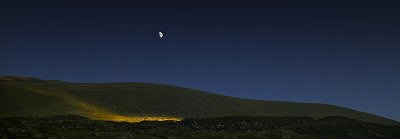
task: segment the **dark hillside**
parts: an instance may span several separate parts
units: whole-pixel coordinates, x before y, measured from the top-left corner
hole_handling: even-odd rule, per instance
[[[341,116],[371,122],[394,125],[399,123],[389,119],[375,115],[337,106],[324,104],[302,103],[270,101],[253,100],[230,97],[187,88],[165,85],[145,83],[102,83],[98,84],[90,83],[69,83],[58,81],[49,81],[20,77],[0,77],[0,117],[23,116],[47,116],[71,114],[76,114],[86,116],[94,119],[113,120],[122,120],[128,117],[144,117],[197,118],[230,116],[235,115],[258,116],[279,116],[312,117],[319,118],[329,116]]]

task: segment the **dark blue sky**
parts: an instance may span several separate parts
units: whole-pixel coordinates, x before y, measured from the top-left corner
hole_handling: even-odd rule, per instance
[[[149,82],[169,84],[204,90],[231,96],[256,99],[325,103],[343,106],[400,120],[400,2],[396,0],[377,0],[369,2],[365,0],[353,0],[339,1],[325,0],[307,1],[293,0],[201,1],[135,1],[131,0],[119,1],[101,0],[37,1],[1,0],[0,5],[0,75],[31,76],[46,79],[55,79],[73,82]],[[162,40],[157,36],[160,29],[166,35]]]

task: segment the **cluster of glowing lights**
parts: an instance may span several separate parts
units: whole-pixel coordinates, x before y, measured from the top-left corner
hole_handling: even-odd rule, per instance
[[[93,117],[94,115],[93,119],[102,120],[110,121],[125,122],[132,122],[149,121],[165,121],[169,120],[174,121],[178,121],[182,120],[181,118],[169,117],[154,117],[136,116],[126,116],[114,114],[109,115],[107,114],[94,114]]]
[[[130,122],[151,121],[165,121],[169,120],[174,121],[178,121],[182,120],[182,118],[176,117],[172,117],[152,116],[126,116],[118,114],[116,114],[107,110],[94,105],[90,104],[79,98],[67,93],[64,93],[57,91],[57,93],[50,93],[46,91],[38,90],[35,89],[34,92],[39,93],[45,95],[49,95],[62,98],[68,102],[70,104],[71,104],[76,107],[80,110],[82,115],[92,119],[99,120],[111,121],[124,122]]]

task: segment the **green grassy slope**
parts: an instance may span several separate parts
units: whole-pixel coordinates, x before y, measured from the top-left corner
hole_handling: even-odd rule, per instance
[[[121,115],[132,116],[168,116],[188,118],[195,117],[215,117],[236,115],[257,116],[305,116],[310,117],[343,116],[370,122],[395,125],[400,123],[383,117],[333,105],[304,103],[252,100],[231,97],[190,89],[172,86],[146,83],[104,83],[100,84],[84,83],[69,83],[57,81],[45,81],[32,78],[16,77],[0,77],[0,117],[21,116],[46,116],[72,114],[87,115],[89,111],[82,109],[89,105],[107,111]],[[81,107],[73,103],[78,100],[85,103],[85,107]]]

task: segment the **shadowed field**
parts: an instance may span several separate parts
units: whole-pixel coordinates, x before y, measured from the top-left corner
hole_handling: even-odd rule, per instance
[[[213,118],[204,118],[184,119],[180,121],[144,121],[137,123],[103,121],[91,120],[82,116],[70,115],[64,115],[58,116],[38,118],[21,118],[17,117],[11,118],[0,118],[0,138],[86,138],[117,139],[127,139],[131,138],[136,139],[153,139],[182,138],[186,139],[190,138],[195,139],[317,139],[351,139],[355,138],[360,139],[397,139],[400,135],[400,126],[390,126],[365,122],[353,119],[342,117],[327,117],[321,118],[299,117],[256,117],[236,116]]]

